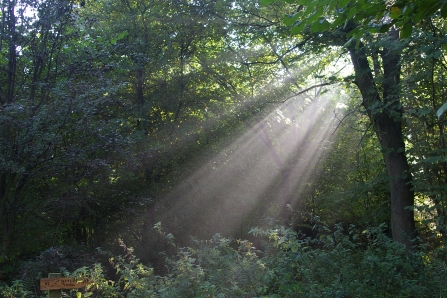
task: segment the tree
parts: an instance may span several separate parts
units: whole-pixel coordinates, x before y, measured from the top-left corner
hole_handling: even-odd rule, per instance
[[[390,200],[389,185],[382,154],[378,140],[370,124],[368,117],[357,101],[356,97],[352,96],[355,90],[343,90],[348,91],[343,96],[351,98],[343,101],[346,105],[340,105],[336,111],[337,119],[336,135],[329,145],[325,158],[320,162],[315,179],[311,181],[309,189],[306,195],[306,203],[304,207],[310,214],[318,216],[330,225],[342,222],[344,226],[351,224],[367,227],[374,226],[389,222],[390,206]]]
[[[415,235],[414,213],[410,208],[414,206],[414,194],[411,175],[406,153],[402,128],[402,107],[399,96],[400,68],[400,56],[395,47],[398,37],[398,31],[393,28],[384,44],[381,52],[383,75],[381,79],[380,88],[376,82],[378,78],[374,78],[368,60],[365,46],[360,42],[357,49],[353,44],[348,47],[355,73],[355,83],[358,87],[363,97],[363,105],[366,110],[378,137],[381,147],[390,182],[391,202],[391,227],[394,240],[405,244],[410,247],[411,241]]]
[[[62,110],[55,111],[53,103],[53,89],[57,84],[58,73],[60,72],[60,55],[62,47],[62,42],[67,37],[63,35],[70,21],[71,3],[67,1],[49,1],[37,4],[32,1],[3,1],[0,46],[3,56],[1,61],[3,81],[0,97],[2,128],[0,138],[0,157],[1,161],[0,178],[0,203],[2,247],[1,256],[9,255],[11,246],[17,231],[19,219],[32,209],[32,205],[40,201],[36,198],[31,205],[25,206],[29,199],[24,199],[27,185],[34,178],[41,175],[46,163],[51,161],[54,155],[58,155],[56,143],[60,140],[61,134],[56,132],[63,130],[61,123],[53,122],[48,113],[55,112],[54,119],[67,117]],[[35,10],[38,15],[38,19],[27,16],[25,10],[30,7]]]
[[[413,21],[417,22],[425,18],[433,17],[441,7],[444,15],[444,1],[437,1],[408,3],[404,1],[398,1],[392,5],[387,5],[386,1],[299,1],[287,1],[296,5],[295,12],[284,18],[286,24],[292,27],[292,34],[298,34],[304,39],[308,38],[313,41],[308,48],[337,46],[346,49],[350,56],[355,76],[353,82],[358,88],[362,95],[362,104],[366,111],[379,140],[390,183],[391,201],[391,224],[393,239],[412,247],[411,240],[415,235],[415,223],[412,208],[414,204],[414,193],[402,128],[403,111],[401,97],[401,76],[402,50],[411,34]],[[268,4],[274,1],[268,0],[261,3]]]
[[[441,19],[425,19],[418,28],[413,30],[412,42],[406,47],[403,57],[403,74],[402,86],[405,97],[404,108],[407,123],[409,156],[414,174],[414,188],[417,195],[416,206],[417,213],[426,232],[430,230],[436,235],[442,235],[443,240],[446,244],[446,197],[443,188],[445,184],[447,171],[445,160],[446,149],[445,144],[445,116],[435,112],[441,109],[446,100],[446,90],[445,83],[446,79],[445,50],[446,39],[445,34],[445,21]]]
[[[76,25],[76,7],[72,1],[3,1],[0,46],[3,55],[0,60],[2,83],[0,94],[0,198],[2,257],[13,257],[27,250],[39,250],[71,238],[84,242],[91,239],[88,234],[95,217],[91,216],[98,207],[97,196],[91,193],[98,181],[105,183],[109,182],[108,172],[124,140],[120,135],[124,127],[117,118],[110,122],[110,116],[119,105],[113,99],[114,91],[121,85],[113,86],[107,84],[107,79],[99,68],[99,63],[84,56],[89,42],[87,38],[79,42],[83,32]],[[32,238],[33,244],[23,245]]]

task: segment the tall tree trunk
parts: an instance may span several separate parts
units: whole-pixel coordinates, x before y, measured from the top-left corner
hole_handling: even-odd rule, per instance
[[[137,69],[136,73],[137,83],[136,87],[137,95],[137,103],[140,113],[143,109],[144,101],[144,91],[143,93],[144,85],[144,69],[145,68],[141,67]],[[140,119],[137,119],[137,128],[138,130],[142,130],[144,129],[147,135],[147,131],[146,127]]]
[[[0,44],[3,44],[3,40],[7,42],[8,56],[8,67],[6,75],[5,97],[0,98],[1,105],[14,103],[14,93],[16,77],[16,65],[17,61],[16,44],[17,33],[16,32],[15,1],[6,1],[5,6],[8,7],[1,10],[3,14],[1,27],[2,33],[7,32],[7,38],[0,36]],[[0,234],[2,244],[0,254],[2,256],[8,256],[12,240],[12,232],[10,219],[11,217],[10,202],[11,182],[16,177],[9,168],[1,167],[0,172]],[[0,156],[8,157],[11,144],[11,128],[9,123],[5,123],[0,132],[0,139],[2,142],[0,145]]]
[[[360,42],[357,48],[353,45],[349,47],[349,51],[355,72],[356,83],[363,97],[363,105],[367,112],[380,142],[381,147],[390,183],[391,199],[391,227],[393,240],[404,244],[408,247],[412,247],[411,240],[415,235],[414,213],[409,207],[414,205],[414,193],[412,189],[412,179],[405,151],[404,137],[402,131],[402,111],[399,97],[400,57],[399,52],[392,50],[392,43],[398,39],[398,31],[391,31],[388,41],[390,46],[385,46],[382,55],[383,71],[384,75],[382,85],[383,91],[382,98],[372,75],[372,71],[367,59],[365,45]]]
[[[9,37],[8,42],[8,65],[6,87],[6,99],[5,104],[12,103],[14,99],[13,97],[14,93],[15,82],[16,70],[17,57],[16,48],[16,41],[17,35],[16,30],[15,7],[15,1],[8,1],[8,15],[6,20],[7,24],[6,24],[8,32]]]
[[[9,252],[9,248],[11,240],[8,231],[8,213],[7,204],[8,200],[7,195],[8,195],[7,176],[6,172],[0,175],[0,223],[1,231],[0,229],[1,237],[1,247],[0,256],[7,256]]]
[[[145,68],[141,67],[137,70],[136,74],[137,78],[137,99],[138,107],[141,109],[143,107],[144,103],[144,91],[143,93],[144,85],[144,69]]]

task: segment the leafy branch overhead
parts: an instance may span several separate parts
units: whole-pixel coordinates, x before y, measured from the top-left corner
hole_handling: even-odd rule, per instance
[[[405,0],[391,1],[386,1],[376,0],[372,1],[362,0],[357,1],[349,0],[281,0],[297,6],[296,12],[285,16],[283,20],[286,25],[291,26],[291,33],[296,34],[308,30],[313,33],[322,33],[328,30],[346,29],[349,21],[352,20],[358,25],[347,34],[357,40],[367,32],[374,33],[384,33],[394,26],[400,29],[400,38],[406,38],[411,35],[414,25],[420,21],[436,13],[440,10],[439,14],[443,18],[447,18],[447,8],[446,1],[442,0],[423,0],[409,1]],[[273,3],[278,0],[260,0],[261,4],[266,5]]]

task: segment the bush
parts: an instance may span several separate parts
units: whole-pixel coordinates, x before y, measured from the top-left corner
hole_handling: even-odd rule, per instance
[[[153,269],[143,265],[133,255],[133,250],[121,243],[125,254],[110,259],[117,272],[117,280],[111,281],[105,277],[103,266],[98,264],[88,267],[82,267],[70,273],[64,273],[73,277],[89,278],[91,282],[87,287],[66,293],[67,297],[216,297],[430,297],[447,295],[447,290],[444,286],[447,281],[446,249],[438,249],[432,252],[426,251],[421,247],[415,252],[408,251],[404,246],[394,242],[384,234],[384,225],[360,232],[354,226],[344,229],[340,224],[332,231],[320,223],[313,227],[319,231],[317,237],[308,237],[289,228],[279,226],[272,229],[252,229],[251,233],[265,239],[263,250],[256,250],[249,241],[235,240],[216,235],[209,241],[193,240],[190,247],[178,248],[175,256],[165,258],[165,265],[168,273],[162,276],[155,275]],[[36,294],[30,296],[19,281],[10,286],[0,286],[1,297],[40,297]],[[172,234],[170,240],[174,246]]]
[[[251,230],[256,234],[268,236],[274,249],[262,259],[269,264],[269,280],[266,292],[268,297],[432,297],[435,292],[439,296],[447,294],[447,290],[443,286],[447,272],[444,259],[439,258],[420,249],[416,252],[410,252],[402,245],[391,240],[384,232],[384,226],[369,229],[361,233],[352,225],[346,232],[341,225],[337,225],[333,232],[325,228],[326,233],[321,233],[315,238],[310,238],[286,228],[281,227],[271,230]]]
[[[57,272],[61,272],[67,275],[78,268],[83,267],[92,267],[99,259],[100,255],[84,247],[60,246],[58,247],[52,247],[44,251],[34,258],[23,262],[19,268],[14,281],[11,286],[4,285],[0,287],[0,293],[6,297],[38,297],[45,294],[39,291],[39,279],[48,276],[49,273]]]

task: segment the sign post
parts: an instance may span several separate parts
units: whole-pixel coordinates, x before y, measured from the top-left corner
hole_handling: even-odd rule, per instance
[[[62,277],[62,274],[58,273],[50,273],[47,278],[40,278],[40,290],[48,290],[48,298],[61,298],[61,289],[76,289],[84,287],[89,284],[89,279],[85,278],[81,280],[74,278],[66,278]]]

